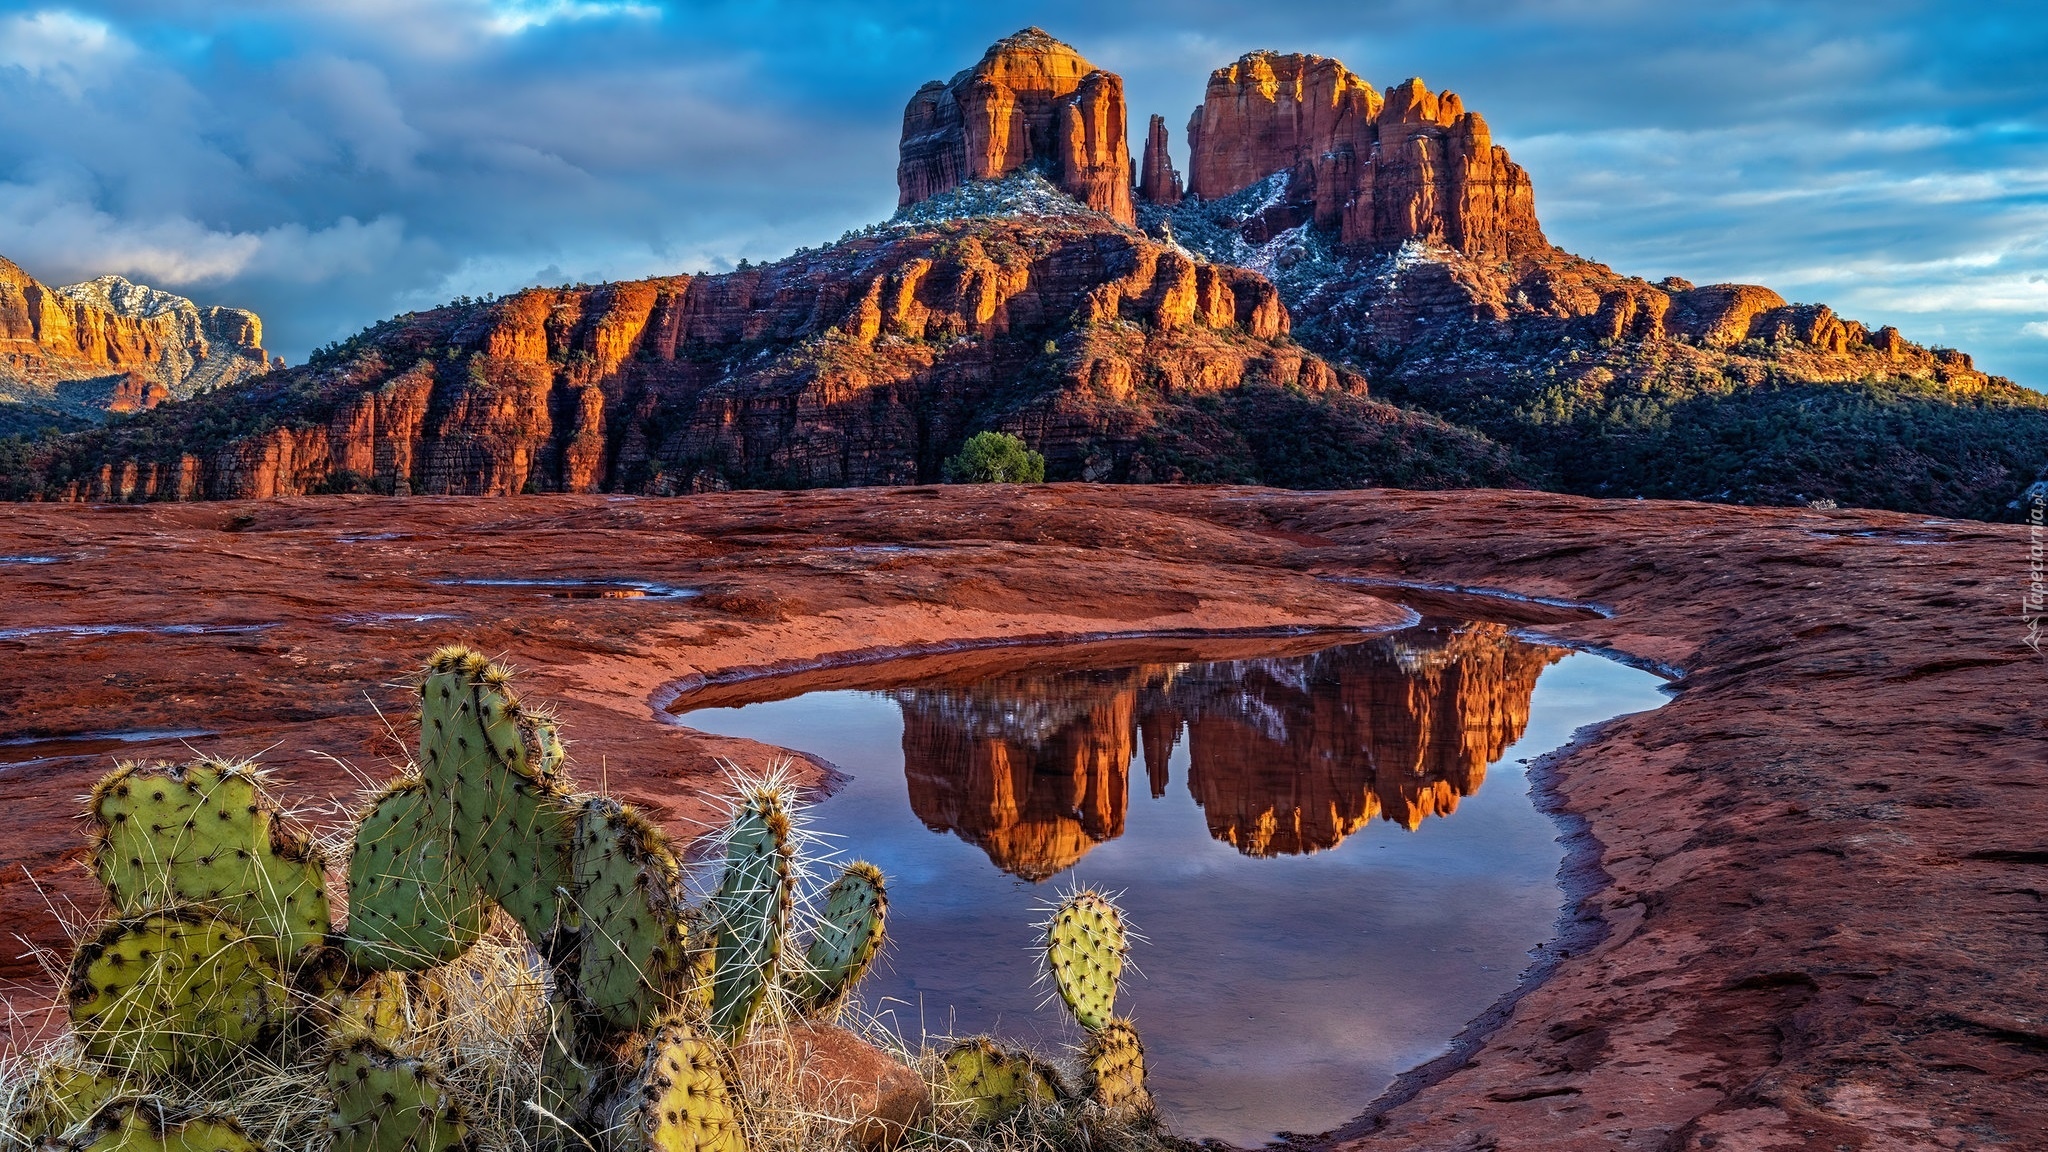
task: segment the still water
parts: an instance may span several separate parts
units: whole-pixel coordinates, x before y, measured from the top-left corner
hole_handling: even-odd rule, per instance
[[[1532,948],[1551,936],[1560,908],[1558,828],[1533,806],[1523,763],[1565,743],[1579,726],[1662,704],[1657,677],[1600,657],[1521,641],[1500,625],[1429,622],[1364,642],[1303,639],[1062,648],[877,666],[860,673],[862,689],[837,687],[735,707],[674,707],[685,726],[808,752],[852,777],[810,814],[844,856],[872,859],[890,879],[889,952],[864,986],[865,1002],[909,1037],[991,1032],[1049,1050],[1079,1035],[1036,986],[1035,923],[1058,894],[1080,883],[1116,893],[1142,935],[1120,1005],[1146,1040],[1150,1089],[1181,1133],[1255,1146],[1282,1131],[1320,1132],[1351,1119],[1402,1071],[1442,1053],[1455,1033],[1515,984]]]

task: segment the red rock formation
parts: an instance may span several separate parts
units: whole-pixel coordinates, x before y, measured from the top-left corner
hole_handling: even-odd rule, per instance
[[[252,312],[221,307],[200,308],[187,299],[110,276],[57,289],[48,288],[10,262],[0,258],[0,396],[88,416],[92,410],[130,412],[236,382],[268,369],[259,320]]]
[[[1182,176],[1172,167],[1168,135],[1163,116],[1151,115],[1143,152],[1137,194],[1138,199],[1157,205],[1169,207],[1179,204],[1183,196]]]
[[[914,204],[971,180],[993,179],[1027,167],[1042,167],[1055,184],[1076,199],[1125,225],[1133,222],[1131,165],[1121,78],[1097,69],[1071,47],[1032,27],[994,44],[974,68],[961,72],[949,82],[928,82],[912,98],[905,110],[898,173],[900,207]]]
[[[995,415],[1046,454],[1055,471],[1114,479],[1128,472],[1160,408],[1263,380],[1316,392],[1362,392],[1364,385],[1285,341],[1289,318],[1270,282],[1247,270],[1208,264],[1099,221],[1063,217],[1059,222],[1005,220],[916,232],[884,242],[860,240],[725,276],[665,278],[571,290],[534,289],[485,305],[456,306],[394,319],[332,361],[266,377],[246,392],[203,398],[168,415],[148,448],[125,448],[128,428],[51,467],[46,495],[86,499],[265,497],[331,490],[500,495],[531,491],[633,490],[666,493],[732,484],[823,485],[934,481],[944,456]],[[217,429],[263,415],[277,425],[221,439]]]
[[[1418,79],[1394,86],[1382,98],[1339,62],[1318,56],[1255,52],[1211,74],[1203,105],[1191,117],[1189,191],[1208,200],[1226,196],[1276,173],[1289,173],[1288,201],[1304,207],[1320,225],[1337,227],[1342,245],[1383,252],[1412,239],[1451,247],[1472,256],[1511,256],[1547,248],[1534,212],[1533,192],[1526,173],[1493,143],[1484,120],[1464,110],[1455,93],[1433,94]]]

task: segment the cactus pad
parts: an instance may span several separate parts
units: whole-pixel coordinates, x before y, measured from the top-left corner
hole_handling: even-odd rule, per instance
[[[1092,890],[1081,890],[1063,900],[1047,923],[1045,962],[1062,999],[1082,1027],[1092,1032],[1104,1027],[1111,1021],[1128,942],[1120,911],[1108,898]]]
[[[162,1102],[148,1099],[102,1113],[86,1136],[62,1146],[69,1152],[260,1152],[260,1148],[232,1118],[213,1116],[187,1118],[173,1121]]]
[[[32,1148],[57,1142],[71,1129],[94,1119],[105,1106],[123,1095],[129,1086],[125,1081],[77,1067],[59,1064],[46,1067],[39,1074],[16,1123],[17,1134]]]
[[[180,910],[109,923],[74,954],[66,993],[71,1022],[88,1055],[141,1075],[211,1065],[274,1034],[283,1025],[287,994],[265,948],[226,919]]]
[[[641,1072],[619,1098],[610,1131],[612,1148],[624,1152],[746,1152],[747,1144],[713,1044],[682,1023],[673,1020],[658,1027],[647,1043]]]
[[[456,960],[482,936],[489,907],[470,874],[454,860],[447,808],[435,803],[424,780],[397,781],[362,811],[348,872],[349,916],[345,945],[355,964],[372,969],[415,970]]]
[[[341,994],[334,1021],[335,1036],[344,1039],[366,1036],[388,1044],[395,1041],[407,1032],[409,992],[404,974],[393,971],[380,971],[356,987]]]
[[[826,893],[824,913],[801,969],[793,981],[801,1009],[807,1014],[821,1013],[837,1006],[868,971],[884,939],[887,901],[884,879],[880,870],[868,862],[858,861],[848,866]]]
[[[250,764],[204,759],[184,766],[124,764],[101,780],[91,795],[95,867],[118,913],[132,916],[175,904],[202,904],[230,915],[253,937],[273,940],[274,961],[283,969],[305,948],[323,943],[330,930],[328,897],[322,879],[324,864],[303,834],[287,826],[266,794],[259,776]]]
[[[1026,1053],[1003,1050],[984,1037],[960,1043],[943,1055],[946,1089],[952,1103],[965,1108],[975,1123],[997,1123],[1027,1108],[1053,1104],[1059,1097],[1058,1082],[1049,1068]]]
[[[400,1058],[373,1040],[359,1039],[334,1050],[329,1059],[327,1073],[333,1108],[328,1119],[335,1152],[438,1152],[469,1147],[467,1125],[440,1075],[423,1061]]]
[[[584,932],[577,981],[581,1001],[613,1027],[628,1031],[646,1026],[662,1015],[688,964],[678,865],[664,833],[639,814],[608,799],[591,799],[582,806],[576,837],[576,899]]]
[[[725,870],[710,907],[715,934],[710,1023],[713,1030],[729,1041],[745,1034],[774,981],[793,907],[795,859],[791,842],[792,826],[781,788],[766,784],[747,791],[728,826]]]
[[[572,885],[576,808],[567,801],[568,783],[557,771],[559,745],[534,747],[544,736],[552,742],[552,727],[524,713],[509,688],[509,672],[473,650],[456,647],[435,652],[421,688],[420,768],[438,807],[447,804],[452,853],[486,893],[519,922],[533,941],[540,942],[557,928],[562,912],[558,892]]]
[[[1083,1052],[1091,1095],[1096,1102],[1112,1113],[1128,1114],[1148,1111],[1151,1107],[1151,1098],[1145,1087],[1144,1048],[1135,1029],[1126,1019],[1114,1018],[1101,1029],[1091,1031]]]

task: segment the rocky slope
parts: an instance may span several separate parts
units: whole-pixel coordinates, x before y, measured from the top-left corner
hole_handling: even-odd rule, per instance
[[[249,311],[220,307],[200,308],[188,299],[109,275],[52,290],[10,262],[0,258],[0,435],[42,427],[46,422],[65,429],[95,422],[108,413],[134,412],[237,383],[269,368],[259,317]]]
[[[411,314],[378,326],[310,364],[70,440],[30,458],[7,477],[17,495],[103,500],[263,497],[334,490],[495,495],[535,491],[684,492],[737,486],[799,487],[930,482],[968,434],[993,426],[1019,433],[1047,455],[1050,476],[1107,480],[1252,479],[1329,484],[1378,473],[1383,481],[1498,482],[1514,478],[1507,455],[1481,438],[1367,398],[1365,383],[1286,340],[1289,320],[1271,284],[1256,273],[1199,260],[1116,225],[1023,173],[1000,187],[1056,213],[1009,216],[978,201],[992,186],[975,184],[920,205],[901,223],[747,272],[523,292],[498,301]],[[1293,443],[1255,435],[1277,421],[1298,428]]]

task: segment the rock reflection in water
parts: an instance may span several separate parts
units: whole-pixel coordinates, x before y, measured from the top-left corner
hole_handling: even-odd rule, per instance
[[[1448,815],[1483,783],[1486,767],[1523,734],[1537,676],[1564,652],[1514,639],[1498,624],[1426,624],[1391,637],[1301,655],[1193,664],[1149,664],[1119,669],[1015,674],[891,690],[903,714],[903,749],[911,806],[928,828],[956,833],[1012,875],[1038,881],[1068,869],[1096,845],[1123,834],[1130,772],[1140,757],[1154,798],[1169,789],[1171,755],[1184,733],[1190,757],[1185,785],[1203,812],[1211,835],[1253,857],[1305,854],[1333,847],[1376,816],[1415,830],[1427,817]]]

